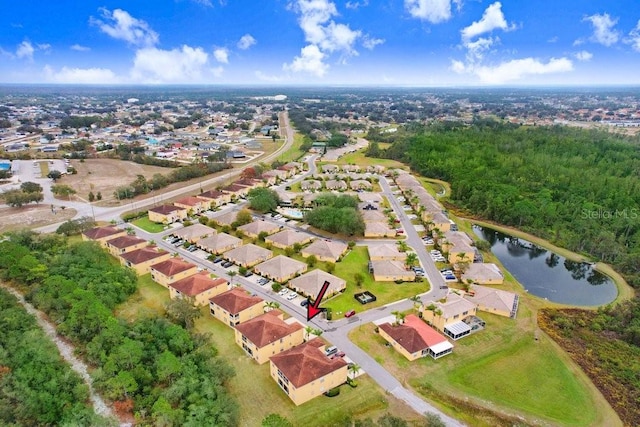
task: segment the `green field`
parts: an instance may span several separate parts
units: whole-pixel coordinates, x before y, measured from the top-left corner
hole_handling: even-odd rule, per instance
[[[394,160],[366,157],[364,154],[364,150],[360,150],[355,152],[347,154],[341,157],[336,163],[339,164],[356,164],[362,167],[373,165],[379,165],[383,166],[387,168],[395,168],[408,169],[408,167],[402,163]]]
[[[436,401],[449,414],[472,425],[485,426],[495,425],[498,421],[490,416],[483,421],[471,410],[462,410],[451,403],[451,399],[457,399],[467,404],[485,408],[503,418],[523,417],[529,422],[544,420],[554,425],[577,426],[605,425],[610,409],[604,407],[601,397],[595,400],[593,386],[589,384],[583,373],[578,371],[547,337],[543,335],[534,340],[535,316],[529,308],[521,305],[518,320],[513,320],[480,312],[479,316],[488,323],[486,329],[455,342],[454,353],[436,361],[426,358],[410,362],[394,350],[384,345],[384,340],[373,331],[373,324],[365,325],[353,330],[349,337],[404,383],[408,384],[427,398]]]
[[[294,141],[291,147],[280,155],[278,156],[278,160],[285,163],[297,160],[305,154],[300,148],[304,141],[304,136],[298,133],[294,133]]]
[[[428,282],[406,283],[398,284],[391,282],[376,282],[367,269],[369,259],[367,248],[363,246],[355,246],[342,260],[336,264],[333,274],[347,281],[347,287],[344,293],[322,304],[323,307],[331,308],[336,316],[351,309],[359,310],[364,309],[368,310],[395,301],[408,298],[421,293],[427,292],[429,288]],[[354,299],[353,295],[365,290],[371,291],[378,300],[363,307]],[[357,272],[365,277],[361,288],[357,287],[354,276]]]
[[[146,216],[133,221],[132,223],[138,227],[150,233],[158,233],[164,231],[166,225],[155,223],[150,221],[147,216]]]
[[[202,317],[196,321],[195,332],[208,334],[212,345],[217,349],[219,355],[233,366],[236,374],[230,381],[229,386],[231,393],[238,399],[240,406],[241,420],[240,424],[244,426],[259,426],[262,419],[270,413],[278,413],[292,421],[294,425],[307,427],[335,425],[347,416],[356,418],[371,417],[375,419],[387,412],[405,419],[415,419],[419,417],[400,402],[387,396],[366,374],[357,379],[358,387],[354,388],[344,385],[340,387],[340,395],[333,398],[321,396],[300,406],[294,404],[270,377],[268,364],[258,365],[248,357],[240,347],[235,344],[233,330],[211,316],[207,307],[202,307]],[[129,300],[118,307],[115,313],[120,317],[130,321],[139,317],[164,314],[164,306],[169,300],[169,291],[153,281],[147,273],[138,279],[138,291]]]

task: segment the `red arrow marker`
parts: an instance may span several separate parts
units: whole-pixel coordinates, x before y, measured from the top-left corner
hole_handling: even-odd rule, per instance
[[[307,321],[309,321],[319,314],[324,310],[318,307],[330,284],[328,281],[325,281],[314,303],[312,305],[311,303],[307,304]]]

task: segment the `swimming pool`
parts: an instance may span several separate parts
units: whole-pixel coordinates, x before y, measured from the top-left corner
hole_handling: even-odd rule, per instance
[[[282,210],[283,215],[295,219],[302,219],[303,217],[303,212],[297,209],[286,208]]]

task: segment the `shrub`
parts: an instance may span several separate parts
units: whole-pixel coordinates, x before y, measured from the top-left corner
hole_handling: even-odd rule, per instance
[[[326,392],[325,395],[328,397],[334,397],[340,394],[340,389],[337,387],[335,387]]]
[[[274,292],[278,292],[282,289],[282,285],[280,283],[274,282],[272,285],[272,289]]]

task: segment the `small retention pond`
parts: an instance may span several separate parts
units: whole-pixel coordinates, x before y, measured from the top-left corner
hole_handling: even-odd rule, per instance
[[[474,226],[474,231],[477,236],[491,243],[491,250],[504,266],[523,286],[529,293],[558,303],[583,306],[595,306],[607,304],[613,301],[617,295],[617,288],[611,278],[595,270],[590,264],[569,260],[559,255],[525,240],[502,233],[486,227]]]

